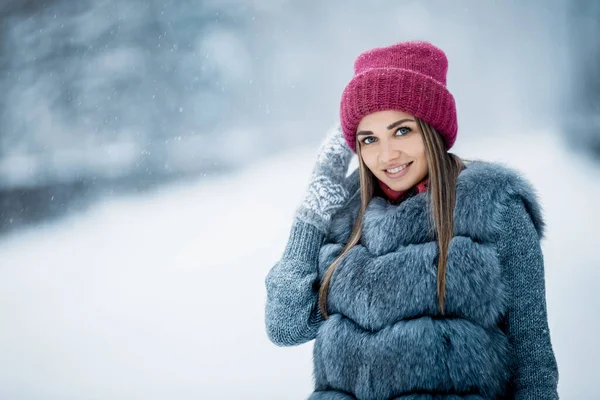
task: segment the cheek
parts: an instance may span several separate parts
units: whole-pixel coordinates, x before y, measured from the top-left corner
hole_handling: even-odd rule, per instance
[[[421,165],[427,165],[427,161],[426,154],[424,149],[419,149],[419,151],[415,153],[415,157]]]
[[[420,162],[426,162],[426,152],[425,147],[420,136],[415,136],[411,141],[410,145],[409,150],[407,148],[407,152],[409,152],[413,158],[417,159]]]
[[[376,167],[377,158],[376,154],[372,151],[366,150],[368,151],[362,151],[361,149],[361,157],[366,166],[371,170]]]
[[[423,152],[419,154],[419,156],[418,161],[420,165],[421,173],[424,177],[426,175],[429,173],[429,169],[425,152],[424,150]]]
[[[426,164],[427,164],[427,159],[425,149],[423,148],[418,154],[418,160],[423,163]]]

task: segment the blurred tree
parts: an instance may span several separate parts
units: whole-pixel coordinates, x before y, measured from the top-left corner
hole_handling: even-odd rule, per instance
[[[4,96],[0,101],[0,186],[17,185],[27,186],[97,177],[110,178],[127,176],[151,179],[155,176],[204,171],[214,165],[214,161],[197,139],[211,133],[218,121],[235,109],[244,112],[232,90],[237,79],[246,79],[250,65],[243,9],[217,5],[213,2],[195,0],[147,1],[85,0],[74,2],[67,0],[31,1],[5,1],[0,4],[0,89]],[[27,170],[19,170],[20,162]]]
[[[590,152],[594,157],[600,161],[600,40],[600,2],[595,0],[567,1],[567,10],[566,17],[567,33],[568,75],[566,84],[567,92],[565,98],[565,117],[563,121],[563,131],[574,146]]]

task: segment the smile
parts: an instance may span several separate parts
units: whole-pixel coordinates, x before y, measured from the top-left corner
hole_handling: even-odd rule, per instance
[[[393,179],[398,178],[405,175],[412,162],[393,168],[384,170],[385,172],[388,177]]]

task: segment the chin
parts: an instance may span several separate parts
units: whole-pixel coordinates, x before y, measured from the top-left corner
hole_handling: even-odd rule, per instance
[[[413,185],[400,184],[396,182],[397,183],[393,184],[386,183],[392,190],[397,191],[405,191],[411,188]]]
[[[406,180],[402,179],[403,180],[391,180],[387,179],[382,181],[393,190],[396,191],[404,191],[409,189],[415,185],[417,183],[406,183],[411,181],[410,179]]]

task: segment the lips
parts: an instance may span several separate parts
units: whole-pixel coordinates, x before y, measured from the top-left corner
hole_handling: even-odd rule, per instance
[[[391,179],[396,179],[401,177],[405,175],[409,169],[412,164],[412,162],[408,162],[410,163],[400,165],[393,168],[391,168],[384,170],[387,176]]]
[[[396,173],[402,170],[407,166],[408,166],[408,162],[407,164],[402,165],[392,168],[387,169],[386,171],[390,173]]]

